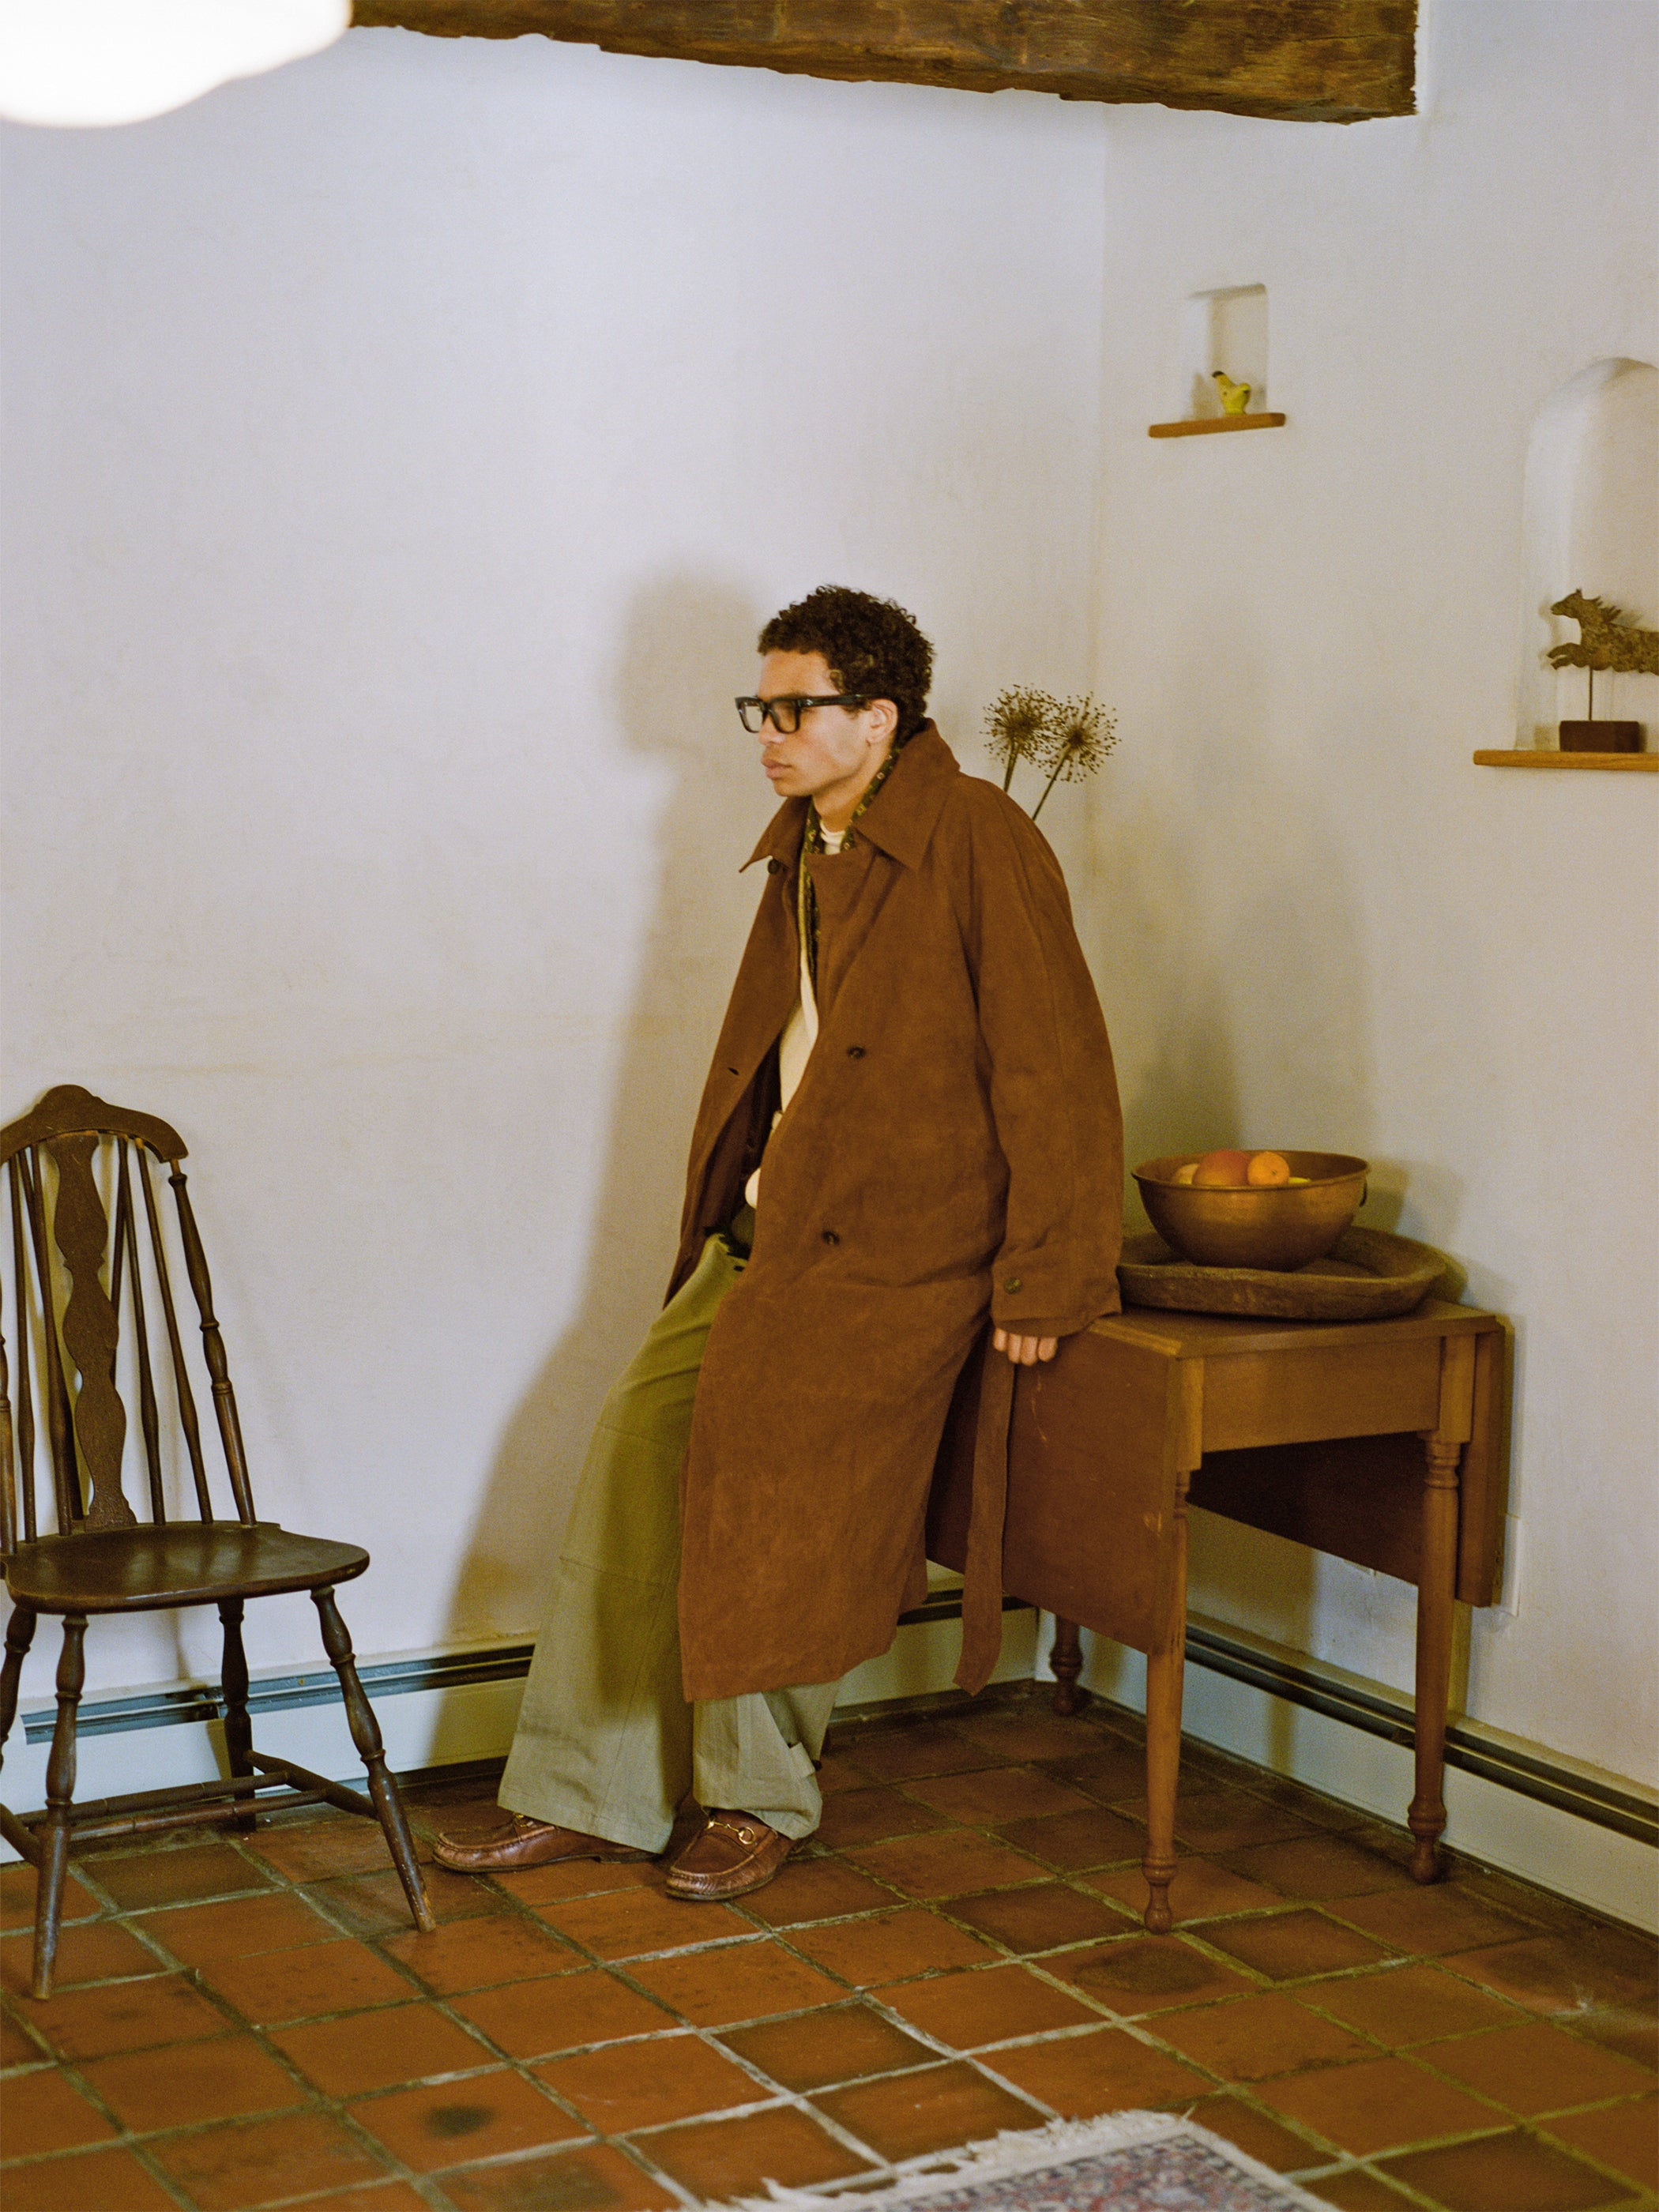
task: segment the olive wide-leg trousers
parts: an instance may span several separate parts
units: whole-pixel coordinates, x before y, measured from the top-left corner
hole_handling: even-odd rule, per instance
[[[677,1614],[680,1544],[678,1482],[702,1355],[715,1310],[745,1264],[719,1236],[708,1240],[699,1266],[652,1325],[636,1357],[608,1396],[589,1446],[499,1795],[505,1809],[656,1853],[666,1845],[679,1804],[690,1790],[703,1808],[746,1810],[795,1840],[816,1829],[823,1809],[814,1771],[839,1685],[832,1682],[689,1705],[683,1696]]]

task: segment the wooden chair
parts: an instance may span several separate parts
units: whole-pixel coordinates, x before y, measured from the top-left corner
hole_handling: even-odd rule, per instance
[[[0,1833],[39,1870],[33,1985],[37,1998],[50,1996],[70,1844],[215,1822],[252,1830],[258,1792],[276,1790],[266,1810],[322,1801],[380,1820],[418,1928],[434,1927],[408,1825],[333,1592],[369,1566],[369,1554],[356,1546],[290,1534],[256,1517],[235,1405],[204,1256],[180,1167],[186,1146],[167,1124],[64,1085],[0,1133],[0,1164],[10,1188],[11,1328],[16,1351],[15,1419],[0,1294],[0,1555],[13,1607],[0,1679],[0,1750],[15,1719],[21,1668],[40,1613],[62,1616],[64,1628],[44,1811],[19,1817],[0,1805]],[[223,1626],[222,1706],[228,1779],[74,1805],[77,1723],[88,1617],[216,1604]],[[252,1747],[241,1626],[246,1600],[302,1589],[318,1607],[324,1648],[339,1678],[353,1741],[367,1768],[369,1797]],[[217,1516],[167,1255],[181,1261],[199,1315],[200,1345],[235,1517]],[[165,1164],[176,1202],[176,1230],[168,1231],[152,1183],[150,1155]],[[147,1478],[150,1520],[140,1522],[123,1489],[124,1461]],[[49,1480],[57,1533],[40,1534],[35,1499],[37,1467]],[[137,1396],[141,1439],[131,1450],[120,1381]]]

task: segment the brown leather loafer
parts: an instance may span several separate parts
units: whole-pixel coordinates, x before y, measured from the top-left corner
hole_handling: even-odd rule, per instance
[[[638,1861],[651,1857],[648,1852],[551,1824],[539,1822],[522,1814],[513,1816],[507,1826],[473,1844],[441,1835],[434,1838],[432,1853],[440,1864],[458,1871],[483,1874],[538,1866],[562,1860]]]
[[[705,1814],[702,1826],[673,1859],[667,1875],[667,1893],[683,1899],[704,1901],[727,1899],[752,1892],[774,1879],[793,1849],[793,1842],[753,1815],[740,1811],[722,1809]]]

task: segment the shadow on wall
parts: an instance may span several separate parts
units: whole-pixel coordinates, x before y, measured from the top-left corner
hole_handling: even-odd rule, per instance
[[[516,1624],[538,1621],[588,1436],[605,1396],[661,1304],[676,1248],[692,1120],[757,895],[754,876],[737,877],[769,813],[768,795],[730,702],[750,675],[761,617],[735,591],[677,577],[642,590],[629,623],[618,672],[618,712],[627,744],[672,771],[655,854],[640,860],[657,871],[658,891],[644,933],[638,990],[615,1073],[610,1145],[588,1249],[586,1282],[574,1318],[506,1425],[450,1604],[451,1632],[463,1634],[482,1617]],[[550,1172],[557,1173],[557,1131],[546,1132]]]
[[[1124,1073],[1127,1161],[1236,1143],[1370,1152],[1375,1121],[1370,956],[1347,879],[1340,836],[1312,779],[1284,745],[1258,653],[1243,635],[1218,640],[1157,695],[1147,690],[1135,720],[1158,739],[1107,804],[1097,801],[1093,866],[1105,890],[1097,965]],[[1195,1511],[1190,1580],[1194,1608],[1295,1649],[1310,1650],[1319,1635],[1320,1563],[1306,1549]],[[1332,702],[1326,741],[1340,745],[1342,702]],[[1141,1218],[1131,1184],[1130,1213]]]

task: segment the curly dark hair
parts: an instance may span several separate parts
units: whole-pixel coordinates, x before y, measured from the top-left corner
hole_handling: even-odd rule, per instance
[[[907,740],[923,722],[933,663],[933,649],[911,614],[895,602],[848,587],[825,584],[775,615],[763,629],[758,642],[759,652],[820,653],[839,690],[872,699],[891,699],[899,711],[897,742]]]

